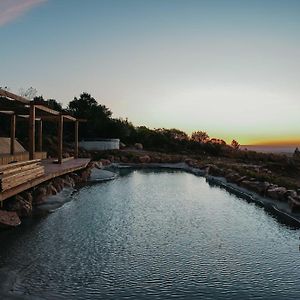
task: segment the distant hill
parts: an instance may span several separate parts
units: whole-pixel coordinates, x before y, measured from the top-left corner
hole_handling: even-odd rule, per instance
[[[262,145],[243,145],[242,144],[241,149],[245,150],[246,149],[259,152],[268,153],[279,153],[288,155],[292,155],[293,154],[295,149],[297,146],[282,145],[278,146]],[[300,148],[300,144],[298,147]]]

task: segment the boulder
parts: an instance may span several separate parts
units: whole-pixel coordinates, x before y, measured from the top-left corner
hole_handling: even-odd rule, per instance
[[[114,158],[114,162],[117,163],[119,163],[121,160],[119,156],[115,156]]]
[[[103,167],[103,165],[101,161],[97,161],[99,162],[95,162],[94,167],[98,169],[102,169]]]
[[[107,159],[100,159],[100,163],[101,162],[103,166],[106,166],[111,164],[111,161]]]
[[[67,175],[65,177],[65,181],[66,181],[72,186],[70,187],[74,187],[75,186],[75,182],[73,178],[71,176]]]
[[[129,159],[125,156],[121,156],[120,160],[121,160],[122,163],[128,163],[129,161]]]
[[[112,164],[115,160],[115,159],[114,155],[108,155],[107,158]]]
[[[134,146],[137,150],[143,150],[143,145],[140,143],[135,143]]]
[[[73,179],[75,184],[77,184],[81,182],[82,181],[80,176],[76,173],[70,173],[69,176]]]
[[[209,165],[209,174],[213,176],[224,176],[229,172],[230,172],[229,170],[225,172],[224,170],[214,165]]]
[[[141,156],[138,158],[140,163],[150,163],[151,162],[151,158],[147,155],[143,155],[145,156]]]
[[[52,183],[53,185],[56,189],[58,193],[62,191],[64,187],[64,183],[65,183],[63,179],[59,177],[58,177],[54,179]]]
[[[285,198],[286,191],[287,192],[286,188],[282,187],[277,187],[273,188],[269,188],[267,191],[267,196],[268,196],[273,199],[281,201],[287,200]]]
[[[13,211],[0,210],[0,227],[5,228],[17,226],[21,224],[20,218],[19,217],[17,213]]]
[[[290,208],[292,212],[299,212],[300,210],[300,197],[298,196],[296,197],[288,196],[288,203]]]
[[[81,182],[87,182],[87,181],[91,174],[91,169],[86,169],[80,174],[81,180]]]
[[[47,189],[46,188],[41,186],[42,187],[39,187],[35,190],[33,199],[33,203],[36,205],[42,203],[46,201],[47,191]]]
[[[248,180],[243,180],[240,182],[240,186],[255,192],[260,194],[265,195],[266,192],[270,184],[267,182],[254,181]]]
[[[122,149],[126,148],[126,144],[125,144],[121,142],[119,144],[120,149]]]
[[[240,179],[240,175],[237,173],[229,173],[225,175],[226,180],[229,182],[236,182]]]
[[[55,195],[57,194],[57,190],[56,189],[52,184],[53,183],[49,183],[47,186],[47,195]]]
[[[290,195],[292,198],[297,198],[297,192],[294,190],[287,190],[285,194],[285,198],[286,196],[287,200]]]
[[[29,201],[24,198],[20,195],[16,195],[9,203],[8,206],[8,210],[11,211],[15,211],[18,215],[20,217],[24,217],[31,216],[32,210],[32,202]]]
[[[64,188],[72,188],[73,186],[71,182],[65,179],[62,179],[63,184]]]
[[[32,193],[28,191],[27,191],[22,194],[23,198],[27,201],[32,205],[33,199]]]

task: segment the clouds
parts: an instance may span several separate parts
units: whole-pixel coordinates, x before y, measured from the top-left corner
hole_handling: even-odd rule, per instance
[[[34,7],[48,0],[1,0],[0,5],[0,27],[5,25],[10,22],[11,22],[20,17],[30,10]]]

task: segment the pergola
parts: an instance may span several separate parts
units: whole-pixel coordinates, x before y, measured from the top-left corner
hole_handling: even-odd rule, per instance
[[[31,101],[23,97],[14,94],[5,90],[0,89],[0,114],[10,115],[10,154],[15,155],[15,143],[16,119],[19,118],[27,119],[29,122],[29,160],[35,159],[36,143],[35,144],[36,124],[37,123],[38,140],[37,149],[42,152],[42,143],[43,121],[50,121],[58,123],[57,137],[58,143],[57,151],[59,164],[63,163],[63,158],[62,154],[63,150],[63,128],[64,122],[74,122],[75,136],[75,141],[74,158],[78,158],[78,134],[79,122],[84,120],[79,120],[65,113],[54,110],[50,108],[42,102]]]

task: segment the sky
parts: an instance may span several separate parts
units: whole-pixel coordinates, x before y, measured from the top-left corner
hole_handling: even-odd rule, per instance
[[[1,63],[0,86],[8,86],[15,94],[22,88],[35,87],[44,98],[54,98],[66,105],[70,100],[86,91],[112,110],[114,117],[127,118],[136,125],[143,125],[153,128],[177,128],[190,133],[196,130],[206,130],[211,137],[223,138],[228,142],[235,138],[242,144],[300,144],[300,1],[295,0],[86,0],[0,0],[0,57]]]

